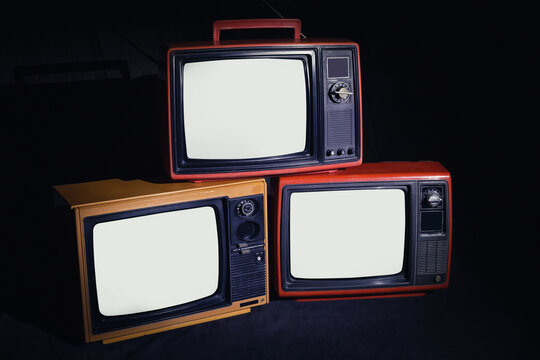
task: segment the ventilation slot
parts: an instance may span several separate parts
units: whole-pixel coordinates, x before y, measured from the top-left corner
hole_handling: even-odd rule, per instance
[[[327,146],[331,148],[332,147],[341,147],[351,145],[353,144],[353,110],[343,110],[341,111],[332,111],[328,112],[327,141]]]
[[[237,301],[243,299],[250,298],[258,296],[262,296],[266,294],[266,276],[265,269],[264,252],[258,252],[256,253],[243,254],[235,253],[231,255],[231,284],[232,300]],[[257,261],[258,256],[263,260]]]
[[[432,241],[428,240],[429,241],[420,241],[418,244],[418,252],[417,275],[425,275],[446,273],[448,256],[448,244],[447,240]]]

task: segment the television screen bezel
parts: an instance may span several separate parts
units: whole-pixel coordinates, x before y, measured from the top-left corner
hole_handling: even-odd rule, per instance
[[[318,155],[316,152],[318,140],[318,130],[316,124],[318,95],[316,90],[318,81],[316,74],[317,58],[315,49],[285,49],[281,47],[269,47],[259,49],[253,48],[247,49],[229,49],[225,50],[205,49],[194,51],[184,51],[171,54],[174,58],[170,81],[175,85],[171,87],[171,114],[171,129],[173,166],[176,173],[200,173],[229,172],[241,169],[256,170],[281,168],[291,166],[307,166],[317,164]],[[304,150],[297,153],[249,159],[191,159],[187,156],[183,117],[183,69],[185,64],[202,61],[229,60],[234,59],[286,59],[299,60],[303,62],[306,90],[306,140]]]
[[[417,227],[417,212],[418,206],[414,200],[418,198],[417,181],[360,181],[358,182],[314,183],[287,185],[282,188],[281,201],[280,240],[280,269],[279,280],[282,291],[287,292],[341,291],[397,287],[406,287],[414,284],[415,262]],[[396,189],[403,190],[405,195],[405,242],[403,264],[401,272],[391,275],[344,279],[298,279],[293,277],[290,271],[289,237],[290,199],[293,192],[331,191],[344,190],[361,190],[364,189]]]
[[[192,314],[227,306],[232,304],[230,288],[230,266],[228,222],[228,197],[219,197],[142,208],[85,217],[83,220],[84,228],[85,244],[91,325],[92,334],[100,334]],[[124,315],[112,316],[105,316],[99,312],[93,256],[93,227],[99,223],[178,210],[197,208],[209,205],[215,210],[218,240],[218,253],[219,261],[218,270],[218,287],[212,295],[186,303],[161,309]]]

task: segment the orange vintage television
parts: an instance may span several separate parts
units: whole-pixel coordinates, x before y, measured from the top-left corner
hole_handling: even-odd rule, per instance
[[[266,183],[263,178],[239,181],[219,181],[208,184],[182,183],[153,183],[141,180],[114,180],[55,186],[56,191],[66,200],[67,211],[71,211],[76,233],[71,234],[77,243],[85,340],[111,342],[246,313],[253,307],[268,303]]]
[[[296,19],[257,19],[253,20],[226,20],[214,22],[214,41],[180,44],[169,47],[167,55],[168,125],[168,152],[165,157],[167,171],[173,180],[199,180],[237,177],[264,176],[332,169],[360,164],[362,160],[362,128],[360,64],[358,44],[349,40],[333,39],[300,39],[301,21]],[[292,39],[227,41],[219,39],[222,29],[290,28],[295,31]]]
[[[274,282],[277,294],[282,297],[306,300],[313,299],[333,299],[357,297],[422,295],[431,290],[446,288],[449,282],[449,278],[452,238],[452,205],[451,180],[449,172],[438,162],[424,161],[420,162],[392,162],[368,163],[332,173],[281,176],[277,179],[275,187],[276,206],[274,214],[276,226],[273,243],[275,263],[275,275]]]

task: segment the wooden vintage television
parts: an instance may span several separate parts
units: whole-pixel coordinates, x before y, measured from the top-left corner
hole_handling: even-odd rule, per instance
[[[267,192],[265,179],[217,181],[210,184],[182,183],[153,183],[141,180],[114,180],[55,186],[56,191],[66,202],[67,211],[71,211],[76,230],[72,240],[77,242],[85,341],[111,342],[246,313],[253,307],[268,303],[267,238]]]
[[[429,291],[448,287],[452,238],[452,205],[451,180],[449,172],[438,162],[423,161],[419,162],[395,162],[365,163],[360,166],[330,173],[283,176],[276,180],[275,188],[276,206],[274,212],[276,225],[273,245],[275,252],[275,286],[277,294],[282,297],[307,300],[312,299],[335,299],[357,297],[373,297],[422,295]]]
[[[362,121],[359,46],[352,41],[335,39],[300,39],[301,21],[294,19],[259,19],[255,20],[224,20],[214,22],[214,41],[181,44],[170,47],[167,54],[168,151],[165,156],[166,168],[172,179],[200,180],[235,177],[263,176],[333,169],[360,164],[362,160]],[[289,28],[294,30],[294,38],[274,40],[224,41],[219,38],[223,29]]]

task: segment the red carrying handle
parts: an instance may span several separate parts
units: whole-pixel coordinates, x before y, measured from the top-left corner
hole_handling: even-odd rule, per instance
[[[220,38],[220,32],[223,30],[248,29],[273,28],[290,28],[294,29],[294,39],[300,39],[301,27],[301,21],[298,19],[245,19],[241,20],[218,20],[213,23],[213,38],[214,42],[219,42]]]

